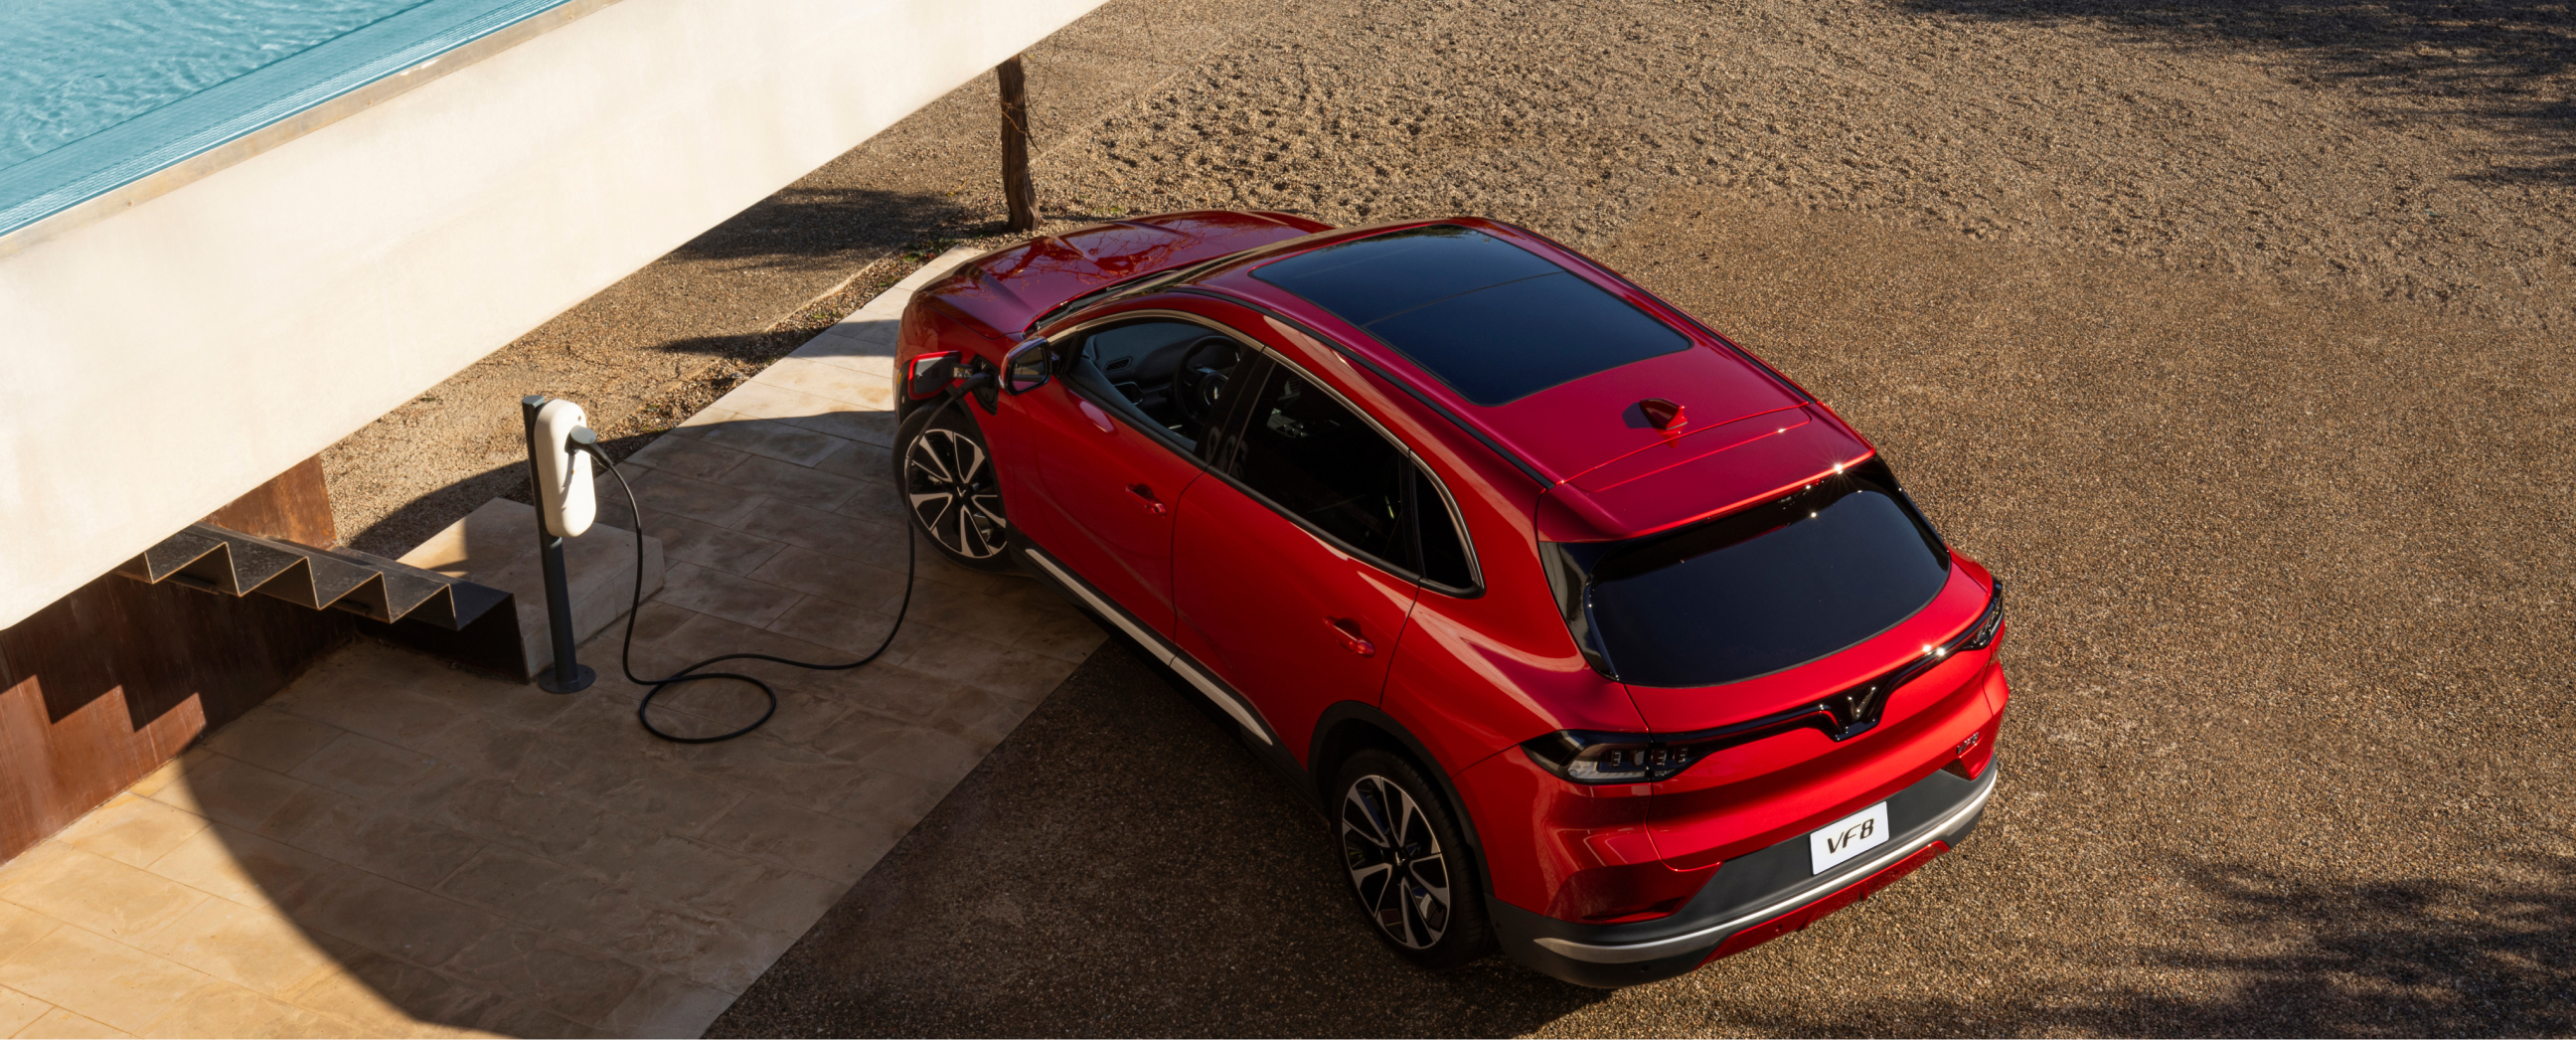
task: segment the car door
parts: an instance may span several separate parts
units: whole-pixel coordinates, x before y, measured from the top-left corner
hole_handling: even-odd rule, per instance
[[[1173,632],[1170,569],[1173,530],[1187,491],[1200,477],[1199,438],[1208,416],[1178,411],[1157,399],[1158,417],[1138,405],[1136,383],[1116,380],[1099,365],[1102,344],[1151,339],[1157,330],[1184,344],[1221,333],[1164,314],[1112,321],[1065,335],[1058,349],[1062,376],[1017,397],[1025,409],[1044,501],[1040,514],[1020,521],[1028,538],[1157,634],[1168,638]],[[1121,376],[1137,369],[1133,355],[1119,354]],[[1252,354],[1214,359],[1221,370]]]
[[[1289,364],[1273,360],[1258,392],[1247,399],[1213,464],[1218,473],[1190,485],[1174,536],[1174,585],[1179,645],[1254,702],[1296,762],[1304,763],[1315,722],[1325,707],[1350,698],[1376,704],[1397,642],[1418,593],[1407,486],[1414,481],[1411,455],[1353,407]]]

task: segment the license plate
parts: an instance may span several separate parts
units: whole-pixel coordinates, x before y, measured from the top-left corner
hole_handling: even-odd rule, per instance
[[[1826,826],[1810,835],[1812,873],[1820,874],[1888,841],[1890,833],[1886,802],[1882,802]]]

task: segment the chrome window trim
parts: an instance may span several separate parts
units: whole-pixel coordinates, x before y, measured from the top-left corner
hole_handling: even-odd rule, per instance
[[[1313,339],[1341,359],[1375,374],[1483,445],[1497,457],[1529,477],[1543,491],[1560,483],[1548,476],[1527,460],[1507,449],[1486,432],[1468,423],[1447,406],[1433,399],[1418,387],[1408,383],[1379,363],[1357,352],[1347,344],[1321,334],[1304,322],[1281,313],[1267,305],[1230,293],[1194,284],[1174,288],[1170,291],[1205,297],[1254,311]]]
[[[1315,378],[1310,370],[1275,349],[1232,328],[1200,315],[1153,308],[1142,308],[1083,322],[1047,338],[1054,343],[1087,333],[1095,327],[1140,317],[1171,318],[1194,324],[1232,339],[1245,348],[1265,355],[1305,377],[1359,417],[1381,436],[1411,455],[1415,454],[1408,443],[1388,429],[1372,415],[1327,383]]]
[[[1470,598],[1481,595],[1484,590],[1480,563],[1473,540],[1460,518],[1464,516],[1446,483],[1409,442],[1389,429],[1367,410],[1314,374],[1310,368],[1266,345],[1255,344],[1258,349],[1283,368],[1300,376],[1365,422],[1382,437],[1399,448],[1410,462],[1427,478],[1442,497],[1449,511],[1450,522],[1466,552],[1473,585],[1464,591],[1428,580],[1426,575],[1416,572],[1417,583],[1452,596]],[[1228,477],[1230,482],[1259,498],[1274,511],[1315,531],[1312,527],[1219,469],[1211,468],[1211,472]],[[1343,545],[1331,536],[1314,531],[1349,554],[1364,559],[1374,558]],[[1387,567],[1392,572],[1401,573],[1403,568]]]

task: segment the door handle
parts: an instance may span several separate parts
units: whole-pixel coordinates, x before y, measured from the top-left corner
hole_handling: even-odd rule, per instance
[[[1328,626],[1345,648],[1362,657],[1373,657],[1377,650],[1372,642],[1364,638],[1356,618],[1326,618]]]
[[[1140,483],[1127,485],[1127,490],[1141,499],[1149,513],[1156,516],[1168,515],[1169,511],[1166,505],[1159,500],[1148,485]]]

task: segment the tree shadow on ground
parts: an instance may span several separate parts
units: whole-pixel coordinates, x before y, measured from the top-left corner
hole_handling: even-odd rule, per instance
[[[783,269],[841,267],[852,253],[881,254],[905,247],[928,229],[959,220],[967,211],[950,195],[860,188],[790,185],[673,250],[662,262],[719,261],[747,262],[752,267]]]
[[[1997,21],[2045,24],[2092,22],[2124,30],[2140,41],[2187,47],[2245,49],[2288,60],[2273,72],[2356,89],[2366,96],[2406,95],[2407,106],[2372,105],[2379,117],[2400,123],[2464,118],[2525,142],[2518,154],[2503,155],[2478,179],[2545,184],[2576,184],[2576,81],[2576,12],[2563,0],[1896,0],[1900,9]]]
[[[1017,242],[1039,233],[1013,233],[1004,219],[980,219],[966,206],[931,196],[842,189],[789,189],[672,252],[672,258],[752,261],[755,266],[847,268],[850,254],[862,252],[893,253],[918,264],[957,244],[979,240]],[[770,361],[817,332],[789,317],[780,327],[757,332],[683,337],[666,340],[654,347],[660,353]],[[1096,224],[1134,216],[1121,209],[1100,211],[1066,208],[1041,211],[1041,219],[1049,224]]]
[[[679,337],[663,341],[653,349],[661,353],[731,360],[765,366],[799,347],[844,315],[835,310],[828,315],[793,315],[772,328],[754,332]],[[1037,233],[1012,233],[1003,219],[969,220],[971,212],[952,206],[945,213],[951,222],[935,226],[921,225],[898,237],[901,243],[882,248],[904,250],[903,257],[913,264],[926,262],[955,244],[979,240],[1012,242],[1035,237]],[[735,243],[745,249],[734,257],[770,262],[787,262],[792,241],[743,239]],[[1122,210],[1099,212],[1067,209],[1045,212],[1042,217],[1050,223],[1094,224],[1118,220],[1129,215]],[[855,293],[839,306],[847,307],[872,293]],[[826,253],[805,254],[805,260],[820,260]],[[694,242],[682,252],[701,246]],[[697,255],[714,256],[715,252],[703,252]],[[743,217],[727,224],[744,223]]]
[[[2185,951],[2155,951],[2152,961],[2175,967],[2223,972],[2239,979],[2231,994],[2204,1001],[2163,1000],[2160,1029],[2185,1033],[2420,1035],[2563,1034],[2576,1029],[2576,1009],[2567,999],[2576,989],[2576,859],[2532,856],[2511,863],[2513,877],[2422,878],[2344,885],[2240,863],[2200,866],[2185,872],[2186,878],[2234,912],[2228,924],[2243,934],[2282,936],[2278,952],[2207,956]]]
[[[662,261],[735,261],[762,268],[840,268],[851,254],[879,254],[920,247],[926,238],[955,241],[1008,235],[1007,221],[956,193],[930,193],[863,188],[790,185],[674,249]],[[1047,223],[1091,223],[1133,216],[1123,209],[1094,209],[1047,197],[1039,216]]]
[[[2174,872],[2220,907],[2219,934],[2183,935],[2112,959],[2194,974],[2209,983],[2201,988],[2118,986],[1981,1003],[1934,996],[1891,1014],[1919,1034],[2038,1034],[2264,1036],[2441,1036],[2564,1035],[2576,1030],[2576,943],[2576,858],[2531,855],[2502,861],[2479,875],[2354,882],[2242,863],[2178,864]],[[1749,1023],[1753,1028],[1793,1032],[1849,1033],[1811,1015]],[[2105,950],[2066,950],[2068,960],[2104,961]]]

